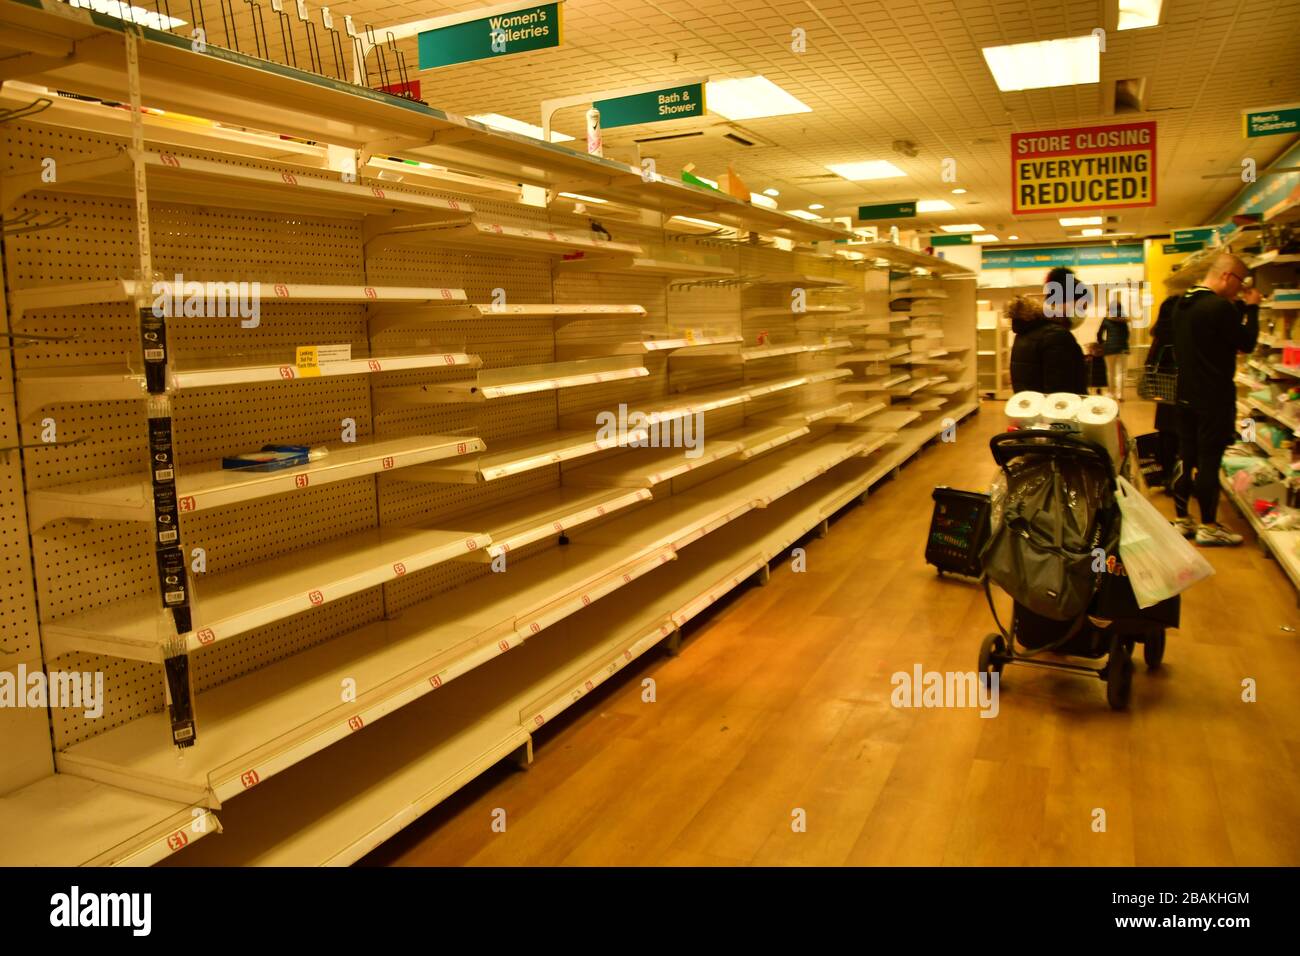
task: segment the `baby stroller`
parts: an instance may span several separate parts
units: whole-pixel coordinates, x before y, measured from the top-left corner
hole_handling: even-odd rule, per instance
[[[1163,656],[1166,627],[1178,627],[1179,603],[1177,596],[1145,610],[1139,608],[1118,555],[1120,512],[1115,500],[1115,469],[1105,448],[1069,432],[1026,430],[994,435],[989,446],[1006,482],[1005,494],[994,494],[993,531],[982,553],[985,592],[998,630],[984,639],[979,652],[979,674],[1001,673],[1008,663],[1039,666],[1101,678],[1106,684],[1108,704],[1117,711],[1126,708],[1130,697],[1135,643],[1142,643],[1148,669],[1158,668]],[[1004,628],[998,617],[989,584],[991,579],[1015,599],[1010,629]],[[1078,658],[1101,662],[1100,666],[1077,662]]]

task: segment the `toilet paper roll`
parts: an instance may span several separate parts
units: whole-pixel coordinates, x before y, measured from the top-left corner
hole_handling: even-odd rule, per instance
[[[1041,393],[1029,391],[1015,393],[1007,402],[1005,408],[1005,413],[1009,423],[1021,427],[1030,427],[1039,420],[1044,397]]]
[[[1118,464],[1120,459],[1119,406],[1113,399],[1105,396],[1089,396],[1082,401],[1076,415],[1083,437],[1100,445],[1106,449],[1114,463]]]
[[[1051,422],[1073,422],[1082,402],[1081,396],[1070,393],[1053,393],[1046,396],[1042,404],[1041,415],[1044,421]]]

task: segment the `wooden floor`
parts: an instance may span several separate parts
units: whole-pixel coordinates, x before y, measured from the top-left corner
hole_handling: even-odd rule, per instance
[[[1300,619],[1292,586],[1259,548],[1228,501],[1220,519],[1249,537],[1245,547],[1206,551],[1218,573],[1184,595],[1182,629],[1170,632],[1164,669],[1150,674],[1139,663],[1129,713],[1110,712],[1101,682],[1017,666],[1005,671],[997,718],[981,719],[975,709],[903,709],[890,706],[891,675],[900,670],[975,670],[980,639],[993,628],[980,589],[938,576],[921,558],[935,484],[984,490],[994,472],[986,439],[1003,425],[999,408],[987,402],[982,413],[961,426],[955,443],[934,446],[833,523],[829,537],[807,543],[807,572],[794,574],[785,558],[766,587],[749,586],[691,630],[678,658],[655,650],[535,737],[535,762],[527,773],[500,765],[369,855],[363,865],[1300,865]],[[1150,407],[1134,404],[1125,411],[1132,430],[1148,431]],[[1256,680],[1258,703],[1242,702],[1242,680]],[[657,700],[643,703],[642,682],[654,680]],[[505,809],[505,833],[492,830],[495,809]],[[1105,810],[1105,833],[1093,830],[1096,809]],[[792,829],[797,809],[806,813],[806,832]]]

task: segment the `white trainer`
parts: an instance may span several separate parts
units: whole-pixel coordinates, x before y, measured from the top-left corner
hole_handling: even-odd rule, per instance
[[[1194,535],[1196,544],[1202,546],[1236,546],[1241,544],[1244,540],[1242,535],[1232,532],[1220,525],[1216,524],[1209,525],[1201,524]]]
[[[1196,536],[1198,531],[1198,527],[1196,521],[1189,516],[1175,519],[1172,523],[1173,527],[1186,538],[1190,539]]]

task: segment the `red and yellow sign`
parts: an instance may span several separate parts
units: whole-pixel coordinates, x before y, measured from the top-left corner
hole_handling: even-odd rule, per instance
[[[1011,145],[1012,161],[1013,213],[1061,212],[1156,205],[1156,125],[1153,121],[1138,123],[1012,134]]]

